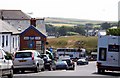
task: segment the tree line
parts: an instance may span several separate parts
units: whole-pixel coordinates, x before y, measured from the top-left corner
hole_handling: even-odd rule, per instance
[[[83,26],[72,26],[74,27],[68,26],[59,26],[61,27],[57,26],[54,26],[50,24],[46,24],[46,32],[50,35],[62,36],[71,35],[76,35],[80,34],[81,35],[85,35],[85,27]]]
[[[118,26],[118,24],[116,23],[115,23],[104,22],[97,25],[100,25],[100,28],[98,28],[96,27],[95,29],[94,24],[90,23],[85,24],[87,25],[83,25],[69,26],[55,26],[51,24],[45,24],[46,28],[46,33],[47,31],[48,35],[61,36],[65,36],[76,35],[80,34],[78,35],[85,35],[87,31],[92,29],[97,30],[106,30],[114,26]]]

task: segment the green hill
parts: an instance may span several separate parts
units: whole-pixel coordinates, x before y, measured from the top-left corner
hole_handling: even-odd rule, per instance
[[[49,43],[47,46],[48,47],[52,46],[54,48],[68,48],[66,47],[73,48],[77,48],[81,46],[82,46],[87,49],[87,51],[95,50],[97,47],[97,37],[93,37],[92,35],[92,37],[78,36],[69,36],[65,37],[53,38],[51,38],[47,40]]]

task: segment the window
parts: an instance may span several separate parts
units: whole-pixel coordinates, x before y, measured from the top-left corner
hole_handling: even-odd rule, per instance
[[[102,61],[106,61],[106,56],[107,48],[99,48],[99,60]]]
[[[13,49],[14,47],[14,37],[13,39]]]
[[[32,52],[19,52],[15,54],[15,58],[27,58],[32,57]]]
[[[16,38],[16,48],[17,46],[17,36]]]
[[[8,46],[8,36],[6,36],[6,46]]]
[[[2,36],[2,47],[4,47],[4,36]]]

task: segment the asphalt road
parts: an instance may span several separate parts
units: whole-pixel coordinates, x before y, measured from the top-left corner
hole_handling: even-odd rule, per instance
[[[29,71],[31,72],[28,71],[24,73],[20,74],[22,73],[16,74],[14,74],[14,78],[38,78],[36,77],[40,78],[38,77],[42,78],[40,77],[44,76],[42,77],[47,76],[50,78],[50,76],[53,78],[53,76],[57,76],[59,78],[60,77],[61,78],[61,76],[67,76],[65,77],[69,76],[69,78],[72,77],[73,78],[73,76],[77,76],[75,77],[79,76],[77,77],[81,76],[85,77],[85,76],[90,78],[91,75],[91,78],[94,76],[95,77],[101,77],[99,78],[103,77],[107,78],[105,77],[113,77],[111,78],[116,77],[120,77],[120,72],[107,72],[103,74],[99,74],[97,73],[96,62],[89,62],[89,64],[87,65],[81,65],[77,66],[77,64],[75,70],[61,70],[51,71],[47,71],[47,70],[42,72],[36,73]],[[47,78],[48,77],[45,77],[45,78]]]

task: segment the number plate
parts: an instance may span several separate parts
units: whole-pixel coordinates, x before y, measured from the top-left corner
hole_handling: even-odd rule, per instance
[[[19,60],[19,62],[26,62],[26,60]]]

